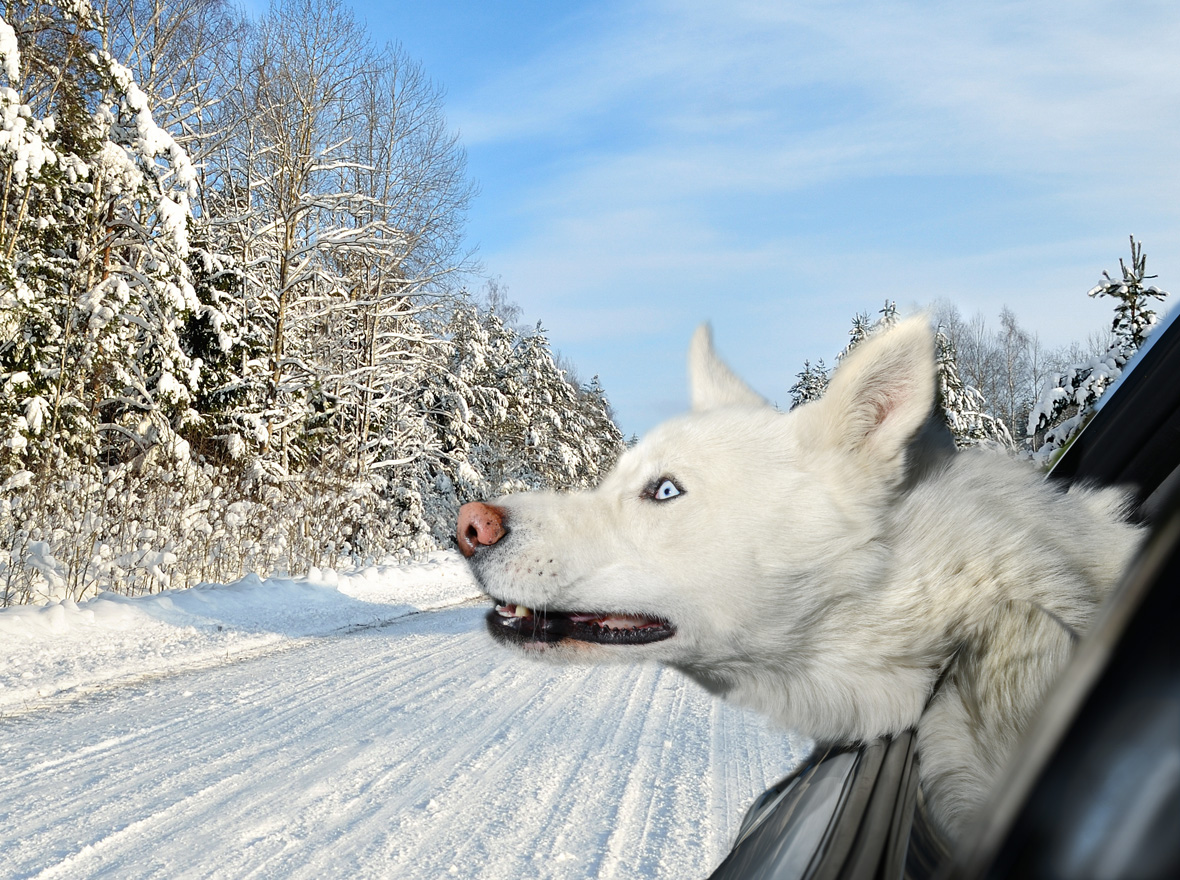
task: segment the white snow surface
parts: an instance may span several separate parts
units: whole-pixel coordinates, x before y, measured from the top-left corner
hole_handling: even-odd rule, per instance
[[[456,553],[436,553],[419,562],[350,572],[314,571],[306,578],[257,578],[133,598],[105,594],[84,603],[0,609],[0,877],[312,878],[705,878],[724,856],[746,807],[765,787],[799,764],[809,743],[711,697],[677,673],[654,666],[549,666],[528,661],[492,643],[484,629],[485,604]]]

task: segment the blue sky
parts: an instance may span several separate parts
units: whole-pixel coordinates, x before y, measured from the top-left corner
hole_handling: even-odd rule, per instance
[[[395,3],[353,2],[378,42],[399,41],[447,91],[447,120],[459,132],[480,190],[467,227],[488,274],[499,277],[531,321],[540,320],[583,377],[599,374],[625,433],[640,432],[687,406],[683,354],[693,327],[712,320],[719,349],[762,394],[784,406],[803,358],[833,360],[857,311],[875,312],[889,298],[907,312],[941,296],[994,322],[1005,304],[1049,345],[1063,344],[1109,324],[1110,307],[1084,296],[1105,268],[1115,272],[1132,233],[1143,243],[1158,284],[1180,294],[1180,8],[1173,0],[1030,2],[699,2],[672,0],[575,2],[407,0]]]

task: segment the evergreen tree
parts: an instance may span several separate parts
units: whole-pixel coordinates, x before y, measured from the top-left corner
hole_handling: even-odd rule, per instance
[[[1167,296],[1166,292],[1143,282],[1158,277],[1146,274],[1146,259],[1140,243],[1130,236],[1131,264],[1129,269],[1120,257],[1121,279],[1115,280],[1105,270],[1099,284],[1088,292],[1088,296],[1095,297],[1107,296],[1116,300],[1112,330],[1117,344],[1129,355],[1139,348],[1159,319],[1155,311],[1150,308],[1150,300],[1155,299],[1161,301]]]
[[[579,436],[590,445],[583,447],[581,483],[587,487],[595,485],[614,465],[624,446],[624,440],[615,422],[613,409],[598,376],[594,375],[589,382],[582,385],[578,393],[578,409],[580,421]]]
[[[849,333],[849,341],[845,348],[836,357],[838,363],[862,341],[870,335],[880,330],[893,326],[900,320],[895,301],[886,300],[882,309],[877,313],[881,316],[874,322],[868,312],[859,312],[854,315]]]
[[[874,329],[882,329],[891,327],[897,324],[900,320],[900,316],[895,301],[887,300],[882,308],[879,312],[880,317],[877,322]]]
[[[1003,421],[990,414],[983,393],[961,379],[954,345],[949,336],[940,328],[936,336],[937,377],[944,416],[958,446],[993,445],[1008,450],[1015,448],[1012,437]],[[901,318],[894,301],[886,301],[876,322],[872,322],[868,313],[856,313],[849,333],[850,343],[836,358],[841,360],[864,339],[898,323]],[[791,388],[793,407],[822,396],[828,384],[828,371],[821,359],[815,367],[805,360],[804,370],[797,374],[798,380]]]
[[[189,316],[202,310],[187,266],[189,203],[197,178],[188,157],[170,135],[154,123],[147,99],[124,67],[99,48],[96,25],[84,3],[24,6],[18,33],[4,23],[5,71],[10,85],[0,90],[0,107],[9,136],[0,148],[4,187],[0,197],[0,277],[4,279],[7,335],[0,347],[0,372],[21,376],[24,423],[11,422],[37,449],[111,463],[137,457],[192,419],[191,403],[200,370],[181,345],[180,335]],[[46,91],[44,80],[52,70],[58,80]],[[21,92],[31,95],[34,103],[22,103]],[[22,55],[31,72],[22,74]]]
[[[1036,459],[1048,463],[1057,451],[1063,448],[1085,423],[1097,402],[1120,376],[1125,366],[1138,350],[1159,320],[1149,303],[1153,299],[1162,301],[1168,293],[1144,282],[1153,276],[1146,275],[1146,259],[1141,245],[1131,236],[1131,268],[1120,259],[1121,280],[1115,280],[1105,270],[1099,284],[1087,293],[1091,296],[1108,296],[1117,300],[1112,327],[1114,340],[1107,351],[1051,375],[1029,415],[1027,431]]]
[[[862,341],[874,331],[875,326],[868,312],[857,312],[852,319],[852,326],[849,332],[849,341],[845,347],[836,357],[837,363],[842,360]]]
[[[792,399],[792,409],[809,401],[820,398],[826,390],[829,379],[829,371],[821,358],[814,366],[806,359],[803,370],[797,374],[797,382],[789,389]]]
[[[542,328],[523,333],[505,325],[497,313],[458,309],[452,319],[452,373],[456,380],[451,393],[453,414],[440,426],[448,454],[462,464],[456,470],[460,501],[513,491],[546,487],[581,488],[593,485],[610,466],[622,448],[622,437],[610,416],[609,403],[596,379],[585,387],[575,388],[557,365]]]
[[[963,381],[960,375],[954,346],[949,337],[940,329],[936,335],[936,357],[939,398],[943,413],[957,446],[994,445],[1010,450],[1014,448],[1013,440],[1003,420],[987,414],[985,397],[979,390]]]

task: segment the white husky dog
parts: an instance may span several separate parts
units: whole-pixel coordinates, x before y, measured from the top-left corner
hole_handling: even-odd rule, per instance
[[[1059,490],[1028,466],[991,451],[944,454],[915,474],[914,441],[937,409],[933,335],[924,319],[912,319],[862,342],[839,366],[824,397],[785,414],[775,411],[715,356],[707,327],[699,329],[690,348],[692,412],[657,427],[594,490],[572,494],[528,493],[462,507],[456,539],[480,584],[495,603],[487,622],[495,638],[529,655],[555,661],[652,660],[674,666],[723,698],[755,709],[821,743],[855,743],[917,726],[922,783],[935,820],[954,835],[987,795],[1008,755],[1139,542],[1139,530],[1124,521],[1124,497],[1115,491]]]

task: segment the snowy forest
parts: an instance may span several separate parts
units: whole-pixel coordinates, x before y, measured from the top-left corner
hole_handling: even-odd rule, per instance
[[[587,485],[614,460],[623,444],[598,381],[577,385],[560,366],[543,332],[516,327],[512,306],[494,284],[475,297],[464,287],[480,274],[461,237],[472,190],[461,145],[445,125],[441,92],[398,46],[377,47],[338,0],[282,0],[255,21],[220,0],[54,0],[3,4],[0,36],[0,605],[88,596],[101,589],[137,593],[238,577],[243,572],[293,572],[435,547],[449,535],[460,502],[522,488]]]
[[[939,392],[946,420],[958,447],[986,445],[1048,465],[1078,432],[1098,401],[1161,321],[1153,305],[1166,299],[1167,292],[1151,284],[1142,245],[1130,237],[1130,263],[1120,258],[1118,274],[1105,271],[1087,296],[1113,300],[1113,317],[1109,328],[1091,333],[1087,340],[1056,349],[1045,348],[1037,334],[1021,328],[1014,312],[1006,306],[999,316],[999,329],[990,328],[982,313],[966,320],[953,303],[939,300],[927,309],[936,332]],[[887,301],[874,319],[867,311],[853,316],[848,345],[834,358],[837,363],[864,338],[900,320],[895,302]],[[823,395],[831,370],[821,358],[814,364],[807,360],[790,391],[793,407]]]
[[[358,564],[448,545],[456,509],[465,501],[530,488],[592,486],[624,446],[599,380],[581,383],[553,350],[540,326],[526,328],[502,287],[488,280],[463,242],[464,215],[474,194],[461,144],[445,123],[442,92],[399,46],[376,46],[340,0],[278,0],[256,20],[223,0],[55,0],[0,4],[0,605],[81,599],[103,590],[134,594],[234,578]],[[1142,249],[1132,238],[1131,260],[1089,292],[1115,301],[1111,329],[1069,349],[1048,351],[1005,310],[998,331],[942,302],[930,309],[939,332],[939,379],[948,424],[960,445],[988,444],[1048,461],[1151,331],[1163,292],[1150,284]],[[796,406],[823,393],[829,367],[806,362],[791,393]],[[855,315],[848,348],[898,317],[893,303],[876,315]]]

